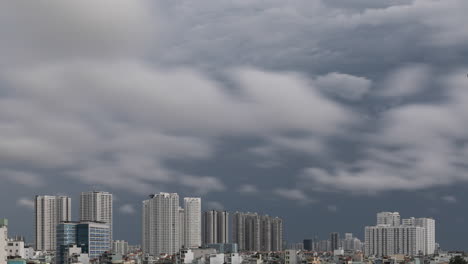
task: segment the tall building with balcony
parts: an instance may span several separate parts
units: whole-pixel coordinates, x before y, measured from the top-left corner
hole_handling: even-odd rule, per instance
[[[368,256],[375,256],[379,257],[400,254],[411,256],[433,254],[435,246],[435,220],[428,218],[415,218],[403,219],[401,224],[399,213],[382,212],[377,214],[377,226],[365,226],[365,254]]]
[[[177,193],[162,193],[150,195],[150,199],[143,201],[142,206],[142,246],[143,252],[154,256],[158,256],[163,253],[168,254],[174,254],[178,252],[180,247],[180,229],[179,218],[180,214],[179,205],[179,197]]]
[[[6,250],[7,246],[8,234],[8,220],[6,219],[0,219],[0,264],[6,264],[7,262],[7,258],[8,254]]]
[[[184,200],[184,214],[185,218],[184,221],[185,224],[183,228],[184,230],[184,246],[187,248],[196,248],[200,247],[202,243],[201,238],[201,221],[202,223],[201,214],[201,198],[191,197],[185,197]]]
[[[240,251],[282,251],[283,235],[283,222],[281,218],[268,216],[266,215],[262,216],[256,213],[245,213],[237,212],[233,214],[232,221],[232,242],[238,244]]]
[[[229,218],[229,213],[225,211],[210,210],[203,213],[202,228],[202,239],[204,245],[211,244],[224,244],[228,243],[229,235],[228,236]]]
[[[85,221],[96,222],[103,222],[109,225],[110,231],[110,239],[109,244],[112,240],[113,226],[113,199],[112,194],[108,192],[96,191],[91,191],[89,192],[82,192],[80,198],[80,221],[87,222]]]
[[[59,223],[63,221],[71,221],[71,198],[66,196],[37,195],[35,198],[35,248],[39,251],[52,251],[56,250],[56,228]]]

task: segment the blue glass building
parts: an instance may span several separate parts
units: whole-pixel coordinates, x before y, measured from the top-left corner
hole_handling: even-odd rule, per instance
[[[109,225],[101,222],[62,222],[57,227],[57,251],[56,264],[64,264],[67,257],[68,247],[71,245],[76,245],[81,248],[82,252],[88,254],[90,259],[96,259],[104,253],[111,250],[110,231]]]

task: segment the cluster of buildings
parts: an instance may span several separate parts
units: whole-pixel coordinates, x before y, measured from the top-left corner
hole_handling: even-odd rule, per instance
[[[239,251],[281,251],[283,240],[283,222],[281,218],[250,213],[235,212],[231,218],[228,212],[212,210],[201,213],[201,198],[187,197],[183,199],[183,205],[180,204],[180,199],[177,193],[158,193],[150,196],[148,200],[143,201],[142,208],[142,249],[144,253],[154,256],[158,256],[166,254],[172,255],[176,254],[188,256],[193,253],[195,258],[199,251],[195,250],[201,248],[205,250],[215,249],[219,252],[229,251],[230,254],[235,254]],[[230,240],[230,233],[233,235]]]
[[[405,255],[409,256],[424,255],[432,255],[436,249],[435,236],[435,220],[431,218],[416,218],[412,217],[407,219],[400,219],[400,214],[397,212],[381,212],[377,214],[377,224],[374,226],[365,226],[365,247],[364,251],[367,256],[373,256],[377,257],[397,255]]]
[[[323,252],[331,252],[336,250],[353,251],[363,251],[363,244],[359,238],[354,237],[353,233],[345,233],[343,239],[340,238],[340,234],[337,232],[331,232],[329,240],[320,240],[316,237],[313,239],[304,239],[303,242],[289,248],[296,249],[302,249],[306,251]]]
[[[24,238],[8,237],[8,221],[0,218],[0,264],[39,264],[43,263],[66,264],[110,263],[118,264],[195,263],[220,263],[239,264],[248,262],[249,257],[259,251],[267,252],[283,251],[283,222],[281,218],[258,214],[237,212],[230,214],[226,211],[211,210],[202,212],[202,202],[200,197],[187,197],[180,199],[177,193],[161,193],[150,195],[149,199],[142,201],[142,219],[141,246],[131,246],[125,240],[113,240],[113,197],[111,193],[98,191],[82,192],[79,201],[79,220],[72,220],[71,198],[67,196],[37,195],[34,201],[35,208],[34,221],[35,236],[33,245],[26,245]]]
[[[345,233],[343,238],[336,232],[331,233],[328,240],[306,239],[302,242],[286,246],[283,237],[283,219],[249,212],[240,212],[230,213],[226,211],[212,210],[202,212],[202,200],[198,197],[186,197],[181,200],[177,193],[161,193],[150,195],[149,199],[142,201],[142,246],[131,246],[125,240],[113,240],[113,198],[111,193],[96,191],[80,193],[79,220],[73,222],[71,215],[71,197],[65,196],[39,195],[35,197],[35,232],[34,245],[27,245],[22,237],[8,237],[8,220],[0,218],[0,264],[88,264],[92,263],[133,264],[163,264],[167,263],[202,264],[282,263],[291,264],[387,264],[405,263],[420,264],[443,264],[450,254],[441,254],[435,241],[435,220],[431,218],[401,218],[398,212],[378,212],[375,226],[366,226],[364,231],[365,239],[364,243],[351,233]]]

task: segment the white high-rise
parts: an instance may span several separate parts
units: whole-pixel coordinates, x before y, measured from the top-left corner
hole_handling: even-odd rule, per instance
[[[164,253],[171,254],[177,253],[181,245],[179,239],[180,233],[180,228],[179,217],[181,212],[179,209],[179,197],[177,193],[162,193],[150,195],[150,199],[143,201],[142,208],[142,248],[144,253],[156,256]]]
[[[8,232],[8,220],[6,219],[0,219],[0,264],[6,264],[7,262],[7,258],[8,254],[6,248],[7,248]]]
[[[112,243],[112,252],[116,254],[126,255],[129,252],[128,247],[128,242],[123,240],[114,240]]]
[[[201,198],[190,197],[186,197],[184,200],[184,214],[185,218],[184,235],[184,246],[187,248],[197,248],[201,246]]]
[[[427,254],[434,254],[435,248],[435,220],[431,218],[416,218],[412,217],[408,219],[403,219],[403,223],[404,225],[413,226],[417,226],[425,228],[424,233],[424,253]]]
[[[377,226],[367,226],[365,229],[365,254],[368,256],[389,256],[397,254],[403,254],[413,256],[420,254],[428,255],[434,253],[435,247],[435,220],[430,218],[413,218],[403,219],[401,225],[399,213],[382,212],[377,214]]]
[[[56,251],[56,226],[63,221],[71,221],[71,198],[66,196],[50,196],[46,195],[42,196],[37,195],[35,198],[35,249],[41,251]]]
[[[377,213],[377,225],[381,225],[398,226],[400,225],[400,214],[397,212],[379,212],[381,213]]]
[[[180,244],[179,248],[184,248],[185,246],[185,241],[184,237],[185,233],[185,212],[183,208],[179,207],[179,246]]]
[[[112,194],[107,192],[95,191],[88,192],[82,192],[80,198],[80,221],[103,222],[109,225],[110,231],[110,238],[112,242],[113,211],[113,201]]]
[[[403,225],[397,226],[387,226],[381,225],[379,226],[367,226],[365,229],[365,254],[368,256],[375,256],[379,257],[400,254],[411,256],[415,256],[424,251],[424,228],[417,226],[407,226]]]

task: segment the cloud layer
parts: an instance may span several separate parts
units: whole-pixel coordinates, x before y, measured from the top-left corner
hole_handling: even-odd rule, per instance
[[[305,0],[285,1],[205,1],[138,2],[114,1],[67,3],[53,1],[48,4],[18,1],[0,4],[2,42],[0,46],[0,177],[12,183],[35,187],[62,177],[135,193],[146,193],[178,186],[199,195],[222,192],[232,188],[243,194],[261,191],[253,174],[251,182],[236,181],[219,174],[185,170],[173,165],[174,161],[203,162],[216,159],[228,142],[243,141],[245,154],[253,157],[252,163],[266,170],[273,170],[279,166],[288,167],[297,155],[307,160],[287,175],[290,186],[271,186],[271,193],[292,201],[314,201],[312,191],[338,191],[367,194],[381,191],[422,189],[464,182],[468,179],[466,140],[467,121],[466,62],[462,60],[468,35],[464,11],[468,6],[465,0],[361,1],[352,5],[336,1]]]

